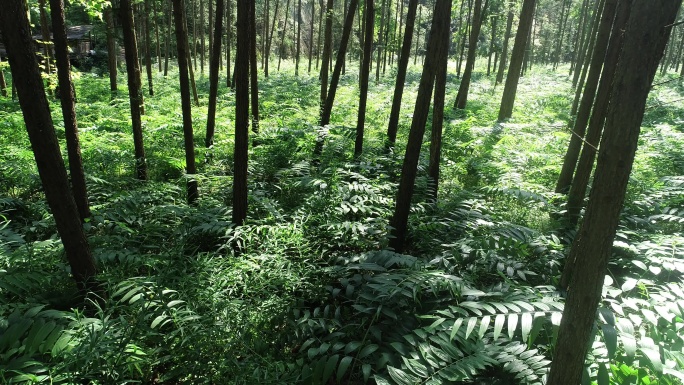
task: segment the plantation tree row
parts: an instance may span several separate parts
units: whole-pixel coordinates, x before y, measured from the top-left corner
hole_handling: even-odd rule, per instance
[[[432,110],[428,172],[432,180],[433,196],[437,200],[444,106],[466,109],[476,60],[487,60],[487,74],[494,84],[504,84],[498,119],[503,122],[512,117],[519,80],[533,65],[568,72],[575,90],[568,126],[572,133],[555,192],[567,195],[566,224],[572,229],[579,225],[559,286],[569,292],[549,379],[550,384],[579,384],[587,348],[635,152],[647,97],[656,72],[684,71],[684,30],[674,21],[682,0],[564,0],[560,1],[442,0],[346,0],[307,1],[299,0],[227,0],[117,1],[107,4],[93,0],[85,4],[92,9],[101,9],[106,32],[111,91],[117,91],[117,43],[123,47],[135,154],[135,176],[144,181],[148,174],[141,115],[145,115],[145,101],[154,98],[153,71],[168,73],[169,58],[176,58],[179,74],[188,203],[195,204],[202,194],[197,178],[192,103],[200,108],[196,80],[208,73],[210,81],[205,147],[213,147],[218,90],[223,83],[235,89],[235,100],[232,220],[235,225],[243,225],[249,216],[249,146],[259,146],[259,76],[267,77],[270,63],[280,71],[282,60],[294,60],[295,73],[317,71],[320,87],[318,120],[319,130],[311,160],[315,169],[325,149],[326,131],[335,112],[335,96],[342,76],[352,72],[359,78],[359,101],[353,158],[362,157],[369,83],[395,72],[387,70],[396,66],[395,88],[387,125],[386,151],[394,150],[408,63],[419,60],[423,63],[392,217],[389,246],[399,253],[406,249],[408,224],[421,149]],[[16,90],[48,203],[52,211],[75,279],[81,291],[104,295],[96,279],[96,267],[81,225],[90,215],[79,145],[66,35],[66,24],[63,0],[38,1],[40,30],[45,42],[52,33],[55,45],[42,44],[40,52],[47,73],[56,64],[67,142],[70,179],[64,165],[52,121],[24,0],[5,0],[0,17],[0,26],[12,73],[12,86]],[[446,94],[447,74],[455,72],[459,87],[455,97]],[[592,169],[595,175],[584,216],[580,216]],[[7,87],[4,73],[0,80],[3,96]],[[220,83],[222,66],[227,80]],[[145,66],[147,86],[142,83]]]

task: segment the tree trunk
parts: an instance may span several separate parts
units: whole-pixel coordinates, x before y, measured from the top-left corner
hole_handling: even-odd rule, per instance
[[[252,132],[256,134],[259,132],[259,121],[258,82],[258,76],[257,69],[258,65],[256,53],[256,6],[254,2],[250,2],[249,27],[249,37],[250,51],[249,53],[250,69],[249,73],[250,77],[251,102],[252,124]]]
[[[156,53],[158,68],[158,72],[162,72],[161,51],[159,32],[159,23],[157,18],[158,10],[156,1],[153,1],[153,19],[154,23],[156,48]]]
[[[555,52],[554,53],[554,62],[553,66],[554,70],[557,68],[561,60],[565,27],[566,26],[570,8],[572,4],[572,0],[563,0],[561,7],[561,11],[559,23],[559,27],[556,38],[557,43]]]
[[[236,113],[235,118],[234,178],[233,189],[233,205],[232,222],[241,227],[246,218],[248,205],[247,170],[248,162],[249,110],[249,46],[250,42],[249,33],[249,24],[250,0],[237,0],[237,47],[235,67],[235,87],[236,91],[235,102]]]
[[[219,64],[221,57],[221,46],[222,26],[222,22],[224,11],[224,0],[216,0],[216,13],[214,35],[215,36],[210,65],[210,88],[206,135],[205,140],[205,146],[208,148],[213,147],[215,127],[215,120],[218,88],[219,68]]]
[[[400,56],[398,66],[397,78],[396,78],[391,110],[389,119],[387,135],[387,147],[392,148],[395,146],[404,87],[405,83],[408,63],[410,56],[411,46],[414,30],[417,7],[418,7],[418,0],[409,0],[406,22],[406,29],[403,38],[402,50]]]
[[[579,19],[574,41],[575,42],[572,57],[569,75],[573,75],[576,65],[579,61],[580,52],[583,46],[589,10],[589,0],[584,0],[581,5]]]
[[[298,76],[299,72],[300,55],[301,47],[301,24],[302,20],[301,7],[301,0],[298,0],[297,11],[297,20],[296,39],[296,43],[295,66],[295,76]]]
[[[263,21],[261,45],[261,51],[262,71],[265,65],[266,51],[269,29],[270,5],[270,0],[266,0],[263,9]]]
[[[349,39],[353,23],[355,12],[358,5],[358,0],[351,0],[344,25],[336,60],[335,66],[326,98],[321,114],[319,125],[322,126],[329,124],[333,104],[341,74],[342,68],[346,54]]]
[[[150,45],[151,47],[150,30],[150,24],[149,20],[151,16],[150,11],[149,2],[152,0],[144,0],[145,17],[144,18],[145,42],[145,59],[146,69],[148,84],[148,91],[150,96],[154,96],[152,73],[151,52]]]
[[[199,20],[200,47],[200,73],[201,77],[204,73],[205,57],[206,44],[205,39],[205,31],[204,4],[204,0],[199,0],[199,13],[200,11]]]
[[[581,89],[586,75],[586,69],[590,60],[589,56],[593,48],[593,46],[602,8],[603,8],[604,0],[600,0],[596,2],[596,6],[589,21],[589,29],[584,39],[585,44],[581,46],[580,55],[575,67],[575,71],[573,75],[573,86],[577,89]],[[573,104],[573,111],[570,115],[575,115],[577,105]],[[582,82],[578,82],[581,76]]]
[[[487,72],[487,77],[489,77],[491,73],[492,57],[494,55],[495,49],[494,50],[497,28],[497,24],[498,18],[499,17],[495,16],[492,18],[491,27],[491,34],[489,51],[488,55]]]
[[[330,59],[330,55],[332,43],[332,32],[333,10],[333,0],[327,0],[325,23],[325,34],[320,77],[321,85],[320,102],[319,106],[323,107],[327,97],[328,77],[329,72],[328,63]],[[314,155],[320,155],[319,153]]]
[[[129,0],[120,0],[121,16],[121,21],[123,32],[127,75],[128,77],[128,85],[135,153],[135,161],[136,177],[141,180],[147,180],[147,167],[143,143],[142,125],[141,118],[141,111],[143,99],[140,82],[140,70],[138,58],[137,44],[135,35],[133,13],[132,6]]]
[[[575,228],[579,220],[580,212],[587,189],[604,124],[607,110],[611,95],[615,69],[618,64],[620,52],[623,46],[624,33],[630,14],[632,2],[628,1],[619,1],[617,13],[613,26],[608,49],[594,107],[585,139],[586,143],[583,147],[568,198],[566,217],[568,222],[568,228]],[[574,267],[574,260],[567,259],[564,267],[559,286],[566,290]]]
[[[311,21],[309,33],[309,40],[308,63],[308,69],[307,73],[310,74],[312,66],[313,48],[314,31],[315,9],[315,0],[311,0]]]
[[[0,65],[0,93],[3,97],[7,97],[7,86],[5,78],[4,71],[2,70],[2,66]],[[1,57],[0,59],[0,64],[2,63]]]
[[[461,35],[460,40],[461,41],[460,48],[458,51],[457,61],[456,65],[457,69],[457,78],[461,78],[461,74],[463,55],[465,48],[465,42],[469,35],[470,28],[471,24],[472,5],[472,0],[468,0],[468,14],[466,18],[466,26]],[[465,1],[462,1],[462,9]]]
[[[418,6],[418,28],[416,32],[416,41],[414,53],[414,60],[413,65],[415,66],[417,63],[417,59],[419,55],[419,51],[420,33],[420,29],[422,8]]]
[[[90,216],[90,212],[80,147],[75,109],[75,100],[73,84],[71,79],[70,70],[63,0],[50,0],[51,15],[55,48],[55,53],[61,106],[64,122],[72,190],[74,198],[81,220],[83,221]]]
[[[232,36],[232,10],[231,6],[232,0],[226,0],[226,41],[227,39],[226,48],[226,70],[227,68],[226,85],[228,87],[232,87],[231,66],[231,58]],[[266,70],[267,68],[268,62],[266,62]],[[269,49],[270,47],[270,40],[269,42]]]
[[[108,65],[110,84],[110,89],[113,93],[117,91],[117,55],[114,20],[111,6],[104,9],[104,19],[106,26],[106,33],[108,57]]]
[[[213,0],[207,0],[208,2],[208,25],[207,29],[208,41],[208,46],[209,62],[211,62],[212,55],[213,39],[212,29],[213,23],[213,17],[214,13],[213,4]]]
[[[281,40],[280,44],[278,61],[277,70],[280,71],[281,62],[284,52],[285,48],[284,47],[284,41],[287,29],[287,24],[289,17],[289,10],[290,0],[287,0],[285,10],[284,25],[283,30],[281,36]]]
[[[194,205],[198,197],[197,181],[193,178],[196,171],[193,134],[190,93],[189,64],[188,53],[189,53],[187,41],[188,37],[185,20],[183,0],[173,0],[174,10],[175,30],[177,45],[178,62],[183,123],[184,142],[186,163],[186,171],[188,175],[187,186],[187,195],[189,204]]]
[[[45,0],[39,0],[39,7],[41,27],[41,31],[44,50],[45,60],[45,67],[48,74],[52,74],[52,51],[51,44],[50,31],[47,14],[45,7]]]
[[[365,120],[367,99],[368,87],[370,75],[370,67],[372,59],[372,51],[373,37],[375,18],[375,9],[373,0],[365,0],[365,8],[364,15],[365,21],[363,59],[360,71],[360,84],[359,107],[357,117],[357,121],[354,156],[357,158],[363,153],[363,140],[365,128]]]
[[[172,0],[169,0],[168,3],[169,4],[168,9],[168,16],[167,31],[165,45],[164,71],[164,77],[168,76],[168,67],[170,56],[170,48],[172,25],[173,12],[172,11]]]
[[[380,23],[378,34],[377,49],[376,48],[377,61],[376,59],[375,78],[376,82],[379,82],[380,68],[381,59],[384,46],[387,42],[383,40],[383,34],[385,27],[385,14],[386,0],[382,0],[381,10]]]
[[[186,40],[186,50],[188,57],[187,56],[190,82],[191,87],[194,100],[196,106],[199,106],[199,100],[197,90],[194,73],[191,57],[189,56],[191,51],[189,46],[189,42],[186,36],[185,42]],[[185,27],[186,35],[188,37],[187,28],[187,20],[188,19],[184,18],[185,22]]]
[[[634,158],[648,93],[671,28],[665,27],[674,21],[682,0],[635,0],[624,39],[625,43],[615,75],[613,92],[608,110],[604,134],[601,142],[598,163],[588,205],[582,226],[573,244],[569,257],[575,259],[576,270],[573,275],[560,327],[552,365],[547,383],[557,385],[575,385],[581,382],[589,339],[592,334],[592,330],[617,227]]]
[[[496,77],[495,84],[499,84],[503,82],[503,77],[507,62],[508,54],[508,45],[512,29],[512,24],[514,16],[513,11],[509,10],[507,18],[507,22],[506,29],[503,41],[503,45],[498,72]]]
[[[269,35],[266,46],[266,51],[264,61],[264,77],[268,77],[269,60],[272,41],[274,34],[278,18],[278,11],[280,0],[276,0],[276,5],[272,23],[270,35]]]
[[[528,38],[528,33],[532,23],[536,0],[524,0],[519,23],[511,56],[510,66],[508,72],[505,85],[500,109],[498,119],[500,121],[507,119],[511,117],[523,60]]]
[[[16,85],[20,104],[47,202],[54,217],[58,232],[61,238],[71,270],[79,290],[86,292],[92,291],[103,297],[104,291],[96,281],[97,269],[82,226],[80,216],[70,188],[66,171],[55,131],[36,58],[24,1],[20,0],[5,0],[0,15],[0,25],[14,81]]]
[[[324,0],[320,0],[319,9],[319,23],[317,44],[316,57],[316,68],[318,71],[321,51],[321,39],[322,35],[320,30],[324,28],[323,16],[324,12]],[[314,1],[316,0],[311,0]]]
[[[565,155],[564,160],[555,190],[556,193],[567,194],[570,188],[573,176],[584,138],[599,80],[605,56],[611,29],[614,20],[617,0],[606,0],[597,34],[587,79],[582,96],[582,101],[573,127],[569,145]]]
[[[446,43],[446,54],[439,58],[437,65],[437,72],[435,76],[435,83],[432,125],[428,174],[433,184],[431,192],[435,201],[437,201],[439,184],[441,153],[443,124],[444,118],[445,94],[447,77],[448,59],[449,42]],[[483,13],[487,6],[486,1],[483,9]]]
[[[485,0],[484,7],[482,5],[482,0],[475,0],[473,16],[471,26],[472,25],[469,43],[466,65],[454,106],[455,108],[464,109],[467,103],[468,94],[477,51],[477,44],[482,24],[482,19],[488,5],[489,0]]]
[[[392,231],[389,242],[389,246],[399,253],[403,252],[407,230],[407,226],[420,152],[429,110],[431,97],[437,71],[444,57],[448,55],[448,48],[450,37],[450,22],[451,0],[436,0],[425,62],[420,80],[410,132],[403,164],[394,213],[390,223],[392,227]]]

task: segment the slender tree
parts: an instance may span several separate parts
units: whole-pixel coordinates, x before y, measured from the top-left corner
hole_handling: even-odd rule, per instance
[[[250,2],[249,27],[249,37],[250,41],[249,45],[250,51],[249,53],[250,69],[249,73],[250,77],[251,102],[252,124],[252,130],[256,135],[259,131],[259,121],[258,82],[257,66],[258,67],[256,52],[256,6],[254,2]]]
[[[216,37],[213,41],[214,45],[212,50],[212,54],[210,64],[210,90],[206,132],[205,145],[208,149],[213,145],[215,128],[215,120],[218,89],[219,65],[221,54],[221,48],[222,24],[224,9],[224,0],[216,0],[216,13],[214,33]]]
[[[2,70],[2,66],[0,64],[0,90],[0,94],[4,97],[8,96],[7,95],[7,86],[5,78],[4,71]],[[2,63],[1,56],[0,59],[0,63],[1,64]]]
[[[46,4],[45,0],[38,0],[39,8],[41,28],[42,39],[44,51],[46,73],[51,74],[52,72],[52,50],[50,32],[50,28],[48,23],[48,19],[46,9]]]
[[[333,104],[342,70],[343,65],[346,54],[349,38],[351,34],[355,12],[358,5],[358,0],[351,0],[343,28],[343,31],[339,45],[335,66],[324,105],[321,111],[320,126],[325,126],[329,123]]]
[[[232,10],[231,6],[232,0],[226,0],[227,3],[226,10],[226,68],[227,72],[226,77],[226,87],[232,87],[231,66],[231,58],[232,36]],[[265,72],[267,70],[268,62],[268,57],[266,60]],[[270,47],[270,40],[269,42],[269,49]]]
[[[512,9],[510,9],[508,13],[507,18],[506,30],[504,35],[502,51],[500,58],[500,62],[498,71],[496,77],[495,84],[499,84],[503,82],[503,77],[508,57],[508,47],[511,33],[512,29],[512,25],[514,16]]]
[[[268,37],[265,50],[264,65],[264,77],[268,77],[269,60],[272,42],[275,30],[276,25],[278,20],[278,11],[280,0],[276,0],[276,4],[273,18],[272,22],[271,31]]]
[[[365,6],[364,15],[365,21],[364,40],[363,61],[360,70],[360,86],[359,107],[358,111],[354,154],[356,158],[361,155],[363,150],[363,143],[368,86],[370,75],[370,67],[372,59],[372,50],[375,14],[374,0],[365,0]]]
[[[143,143],[141,115],[141,111],[143,99],[140,82],[140,70],[138,56],[137,45],[134,28],[133,9],[130,0],[120,0],[121,18],[123,33],[125,53],[126,66],[128,78],[128,86],[134,142],[136,176],[138,179],[147,180],[147,167]]]
[[[160,30],[158,16],[158,6],[157,1],[152,0],[153,8],[153,18],[155,34],[156,55],[158,67],[158,72],[162,72],[161,48],[161,44],[160,40],[159,31]]]
[[[295,76],[298,76],[299,72],[300,55],[301,47],[301,24],[302,20],[301,5],[301,0],[298,0],[297,9],[297,18],[296,39],[296,43],[295,66]]]
[[[406,238],[407,226],[411,200],[413,193],[419,157],[426,125],[435,78],[441,61],[448,55],[448,48],[450,36],[450,24],[451,0],[436,0],[425,62],[420,80],[410,132],[403,164],[394,213],[390,222],[392,229],[389,246],[399,253],[403,252]]]
[[[498,17],[494,15],[491,20],[491,33],[489,50],[488,54],[487,73],[488,78],[491,73],[492,62],[492,58],[495,54],[495,45],[497,33]],[[495,58],[493,62],[496,62]]]
[[[4,0],[0,14],[0,27],[9,58],[10,67],[19,98],[24,120],[35,158],[45,195],[64,247],[65,253],[78,288],[85,293],[91,291],[101,296],[105,293],[96,280],[97,269],[81,223],[81,219],[69,185],[66,169],[62,158],[58,141],[53,125],[49,106],[37,62],[29,23],[23,0]]]
[[[64,123],[70,174],[71,186],[74,198],[81,220],[85,221],[90,215],[89,205],[80,147],[75,109],[75,100],[73,84],[71,78],[64,10],[63,0],[50,0],[51,17],[52,21],[59,89],[59,93]]]
[[[379,83],[380,70],[380,66],[382,57],[383,47],[386,43],[383,39],[383,34],[385,27],[385,18],[386,0],[382,0],[382,4],[380,10],[381,14],[380,15],[380,24],[378,34],[376,54],[377,55],[376,60],[376,64],[375,71],[376,69],[375,77],[375,81]]]
[[[281,62],[282,59],[285,51],[284,43],[285,41],[285,37],[287,29],[289,8],[290,4],[290,0],[287,0],[285,10],[284,27],[281,35],[281,39],[279,51],[278,62],[277,70],[279,71],[280,70]]]
[[[315,0],[311,0],[311,21],[309,30],[308,55],[308,69],[307,73],[311,72],[312,65],[313,49],[314,34],[315,16]]]
[[[170,47],[172,35],[171,31],[172,31],[173,14],[172,9],[172,0],[169,0],[167,4],[168,4],[168,14],[167,33],[165,41],[165,47],[164,70],[164,76],[166,77],[168,74],[168,68],[170,56],[171,56],[170,51]]]
[[[582,101],[576,118],[574,124],[570,141],[556,186],[555,192],[565,194],[569,191],[573,176],[584,138],[599,80],[604,61],[617,4],[617,0],[606,0],[593,52],[587,79],[582,96]]]
[[[325,23],[325,34],[321,68],[320,75],[321,86],[320,103],[321,108],[323,107],[327,96],[328,78],[329,71],[328,62],[330,59],[330,55],[332,43],[333,4],[333,0],[327,0]]]
[[[387,147],[390,148],[394,147],[396,140],[401,105],[409,58],[410,58],[411,45],[413,37],[416,14],[418,6],[418,0],[409,0],[406,22],[406,29],[403,36],[402,50],[399,59],[397,76],[395,84],[391,110],[389,119],[387,135]]]
[[[634,0],[620,60],[616,70],[612,95],[600,148],[598,164],[584,220],[568,257],[575,259],[575,271],[573,275],[561,322],[553,361],[547,383],[557,385],[575,385],[581,382],[588,343],[592,330],[617,227],[636,150],[647,97],[660,59],[672,28],[667,26],[673,23],[682,0]]]
[[[532,23],[536,0],[524,0],[519,23],[512,52],[510,64],[503,93],[501,105],[498,117],[500,121],[511,117],[519,79],[521,72],[523,60],[528,38],[528,33]]]
[[[249,121],[249,26],[250,0],[237,0],[237,47],[235,67],[235,87],[236,91],[235,102],[236,113],[235,118],[234,178],[233,189],[233,203],[232,222],[239,226],[243,224],[247,216],[248,190],[247,181]]]
[[[482,0],[475,0],[473,16],[471,26],[472,26],[470,35],[469,46],[467,56],[466,65],[454,106],[455,108],[464,109],[467,103],[468,94],[477,50],[477,43],[479,38],[483,17],[486,12],[489,0],[485,0],[484,5],[482,5]]]
[[[186,171],[188,175],[187,188],[188,204],[195,204],[198,197],[197,181],[194,177],[196,170],[194,146],[190,94],[189,64],[186,25],[184,12],[185,8],[182,0],[173,0],[174,10],[175,32],[176,36],[181,99],[183,122],[184,143],[186,163]]]
[[[150,20],[151,16],[149,2],[152,0],[144,0],[144,5],[145,13],[144,22],[145,44],[145,59],[146,69],[148,84],[148,91],[150,96],[154,96],[153,83],[152,69],[151,56],[151,49],[150,26]]]
[[[106,34],[108,58],[108,67],[110,83],[110,89],[113,93],[117,91],[117,56],[115,32],[114,19],[111,6],[110,6],[106,8],[105,7],[103,15],[106,27]]]

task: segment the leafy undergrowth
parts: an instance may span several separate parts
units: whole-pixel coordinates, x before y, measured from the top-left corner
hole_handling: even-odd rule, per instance
[[[250,215],[246,225],[236,229],[231,223],[233,93],[223,89],[220,94],[217,138],[213,149],[202,150],[205,108],[194,108],[201,199],[196,207],[185,205],[185,182],[176,77],[155,77],[157,96],[146,98],[145,134],[151,182],[132,180],[133,153],[124,91],[110,99],[105,79],[81,73],[77,85],[79,122],[93,216],[85,226],[108,296],[103,307],[83,306],[74,289],[54,223],[41,196],[41,189],[17,104],[1,98],[0,183],[0,383],[183,383],[438,384],[443,383],[542,384],[551,361],[563,307],[563,294],[554,289],[573,233],[554,220],[563,207],[552,190],[569,134],[565,128],[571,92],[566,77],[537,68],[522,80],[513,120],[504,124],[494,124],[501,90],[484,77],[474,83],[468,110],[447,112],[438,202],[431,200],[432,183],[424,175],[428,155],[422,157],[410,225],[410,248],[405,256],[386,250],[389,224],[419,68],[414,67],[395,153],[385,152],[382,139],[393,85],[389,77],[370,88],[367,144],[362,158],[352,160],[357,87],[353,74],[343,78],[320,166],[309,164],[316,135],[316,78],[277,72],[263,82],[261,134],[250,155]],[[585,384],[680,384],[684,378],[684,177],[684,144],[681,121],[668,105],[655,105],[647,114],[638,156],[587,361]],[[675,85],[652,96],[652,103],[678,98],[682,88]],[[207,79],[199,80],[200,91],[206,95]],[[58,103],[52,104],[55,121],[59,121]],[[455,93],[455,78],[447,92]]]

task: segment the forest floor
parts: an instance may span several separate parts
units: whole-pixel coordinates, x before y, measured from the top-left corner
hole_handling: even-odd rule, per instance
[[[438,200],[431,199],[434,182],[427,179],[429,121],[409,224],[409,247],[403,256],[386,250],[389,224],[419,77],[420,62],[409,70],[396,149],[388,153],[383,146],[394,85],[392,72],[370,83],[363,157],[353,160],[358,97],[357,63],[350,63],[340,85],[320,165],[314,168],[310,161],[318,130],[318,81],[315,73],[295,76],[291,64],[260,81],[260,145],[250,149],[248,220],[238,229],[231,224],[234,94],[224,86],[219,89],[216,139],[212,149],[203,148],[209,78],[197,71],[201,106],[193,109],[200,200],[196,206],[186,205],[180,96],[176,72],[154,75],[155,95],[145,98],[144,137],[150,180],[144,183],[133,178],[134,157],[127,92],[121,75],[119,93],[110,96],[108,78],[92,73],[75,73],[78,125],[93,217],[84,225],[109,296],[105,308],[82,307],[76,298],[63,250],[44,198],[18,102],[0,97],[0,383],[88,383],[335,384],[541,383],[550,364],[565,294],[554,288],[574,233],[555,219],[563,212],[563,197],[552,192],[570,135],[568,124],[573,93],[566,67],[555,72],[537,65],[522,78],[512,120],[496,123],[502,87],[494,87],[492,78],[476,72],[465,111],[451,108],[459,84],[452,64],[449,73]],[[637,155],[587,363],[586,380],[599,383],[681,384],[684,374],[684,104],[684,83],[679,80],[653,87],[648,103]],[[59,138],[65,138],[58,99],[50,104]],[[656,78],[655,84],[676,78],[670,74]]]

